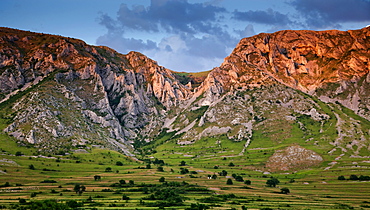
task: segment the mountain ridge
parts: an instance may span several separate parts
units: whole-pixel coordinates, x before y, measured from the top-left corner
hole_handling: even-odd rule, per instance
[[[368,121],[370,117],[368,88],[370,81],[369,70],[370,28],[345,32],[339,31],[284,31],[268,34],[262,34],[242,39],[231,54],[217,67],[201,78],[175,72],[160,66],[153,60],[138,52],[133,52],[123,55],[107,47],[87,45],[80,40],[11,29],[0,28],[0,89],[3,111],[0,116],[6,122],[0,127],[7,133],[13,136],[21,143],[27,142],[38,147],[41,152],[64,153],[81,145],[102,146],[120,151],[132,157],[142,148],[132,145],[145,145],[159,138],[160,133],[166,133],[180,145],[190,145],[205,139],[220,138],[218,145],[228,140],[241,144],[240,151],[235,151],[235,155],[243,155],[259,141],[272,141],[266,144],[275,147],[279,144],[289,146],[292,140],[309,148],[319,151],[321,155],[335,149],[346,153],[350,148],[351,154],[361,155],[364,148],[369,149],[369,137],[366,130],[367,123],[362,125],[335,102],[340,103]],[[279,130],[279,123],[288,127],[287,131]],[[145,147],[148,153],[156,149],[150,146]],[[348,128],[349,122],[357,125]],[[7,95],[15,100],[10,103]]]

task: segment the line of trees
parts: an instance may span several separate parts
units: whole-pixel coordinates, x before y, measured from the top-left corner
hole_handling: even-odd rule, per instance
[[[366,181],[370,181],[370,176],[362,175],[359,176],[355,175],[350,175],[348,179],[349,180],[353,180]],[[338,176],[338,180],[348,180],[342,175],[340,176]]]

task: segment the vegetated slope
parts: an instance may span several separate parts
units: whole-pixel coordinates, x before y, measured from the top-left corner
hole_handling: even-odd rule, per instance
[[[243,155],[247,151],[264,150],[266,154],[261,162],[261,167],[251,167],[266,170],[286,170],[306,168],[324,161],[332,161],[330,167],[344,155],[367,158],[369,154],[369,90],[369,47],[370,27],[359,30],[346,32],[336,31],[282,31],[271,34],[262,34],[242,40],[221,66],[212,70],[204,81],[196,90],[187,107],[178,115],[169,115],[167,127],[174,135],[168,145],[175,141],[184,147],[193,148],[192,155],[196,156],[199,151],[196,147],[196,141],[202,142],[213,137],[214,141],[206,143],[202,148],[220,155]],[[301,162],[288,163],[290,159],[299,153],[306,153],[306,157],[301,157]],[[186,149],[168,150],[169,147],[163,146],[159,153],[164,154],[169,151],[179,152],[190,151]],[[286,157],[276,158],[279,154],[274,154],[276,149],[283,149],[276,152]],[[228,146],[233,140],[238,147]],[[316,156],[313,161],[309,161],[312,156]],[[277,158],[282,164],[278,167]],[[302,145],[304,150],[300,150]]]
[[[134,151],[140,151],[144,156],[151,154],[160,157],[173,154],[181,154],[204,160],[226,156],[240,160],[246,157],[255,158],[252,165],[244,164],[247,168],[266,171],[293,170],[303,169],[322,164],[323,168],[335,167],[335,160],[344,157],[369,157],[369,131],[370,127],[368,107],[369,65],[369,28],[349,32],[333,31],[282,31],[271,34],[262,34],[242,40],[221,66],[203,75],[172,72],[160,66],[140,53],[132,52],[125,56],[105,47],[89,46],[79,40],[2,28],[0,33],[1,55],[0,83],[3,102],[2,115],[4,131],[22,141],[38,145],[42,149],[54,152],[62,148],[67,151],[79,144],[102,145],[123,151],[129,155]],[[130,147],[134,144],[136,150]],[[292,157],[299,157],[292,161]]]
[[[71,145],[88,143],[93,145],[100,144],[122,151],[129,155],[132,151],[130,141],[140,135],[149,134],[161,123],[161,119],[166,109],[178,104],[178,102],[187,98],[190,91],[176,80],[170,71],[162,67],[158,66],[156,62],[139,53],[133,52],[126,55],[122,55],[106,47],[100,47],[90,46],[79,40],[57,36],[40,34],[5,28],[0,28],[0,91],[2,103],[2,118],[7,119],[5,131],[19,140],[35,144],[42,150],[53,152],[60,150],[69,150]]]

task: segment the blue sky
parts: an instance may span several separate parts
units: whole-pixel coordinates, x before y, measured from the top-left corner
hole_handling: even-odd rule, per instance
[[[178,71],[199,71],[208,70],[220,65],[225,57],[229,55],[241,38],[255,35],[262,32],[269,33],[285,29],[300,30],[326,30],[330,29],[345,30],[360,29],[370,24],[370,0],[0,0],[0,26],[32,31],[54,34],[81,39],[89,44],[109,46],[121,53],[125,54],[132,50],[141,52],[167,68]]]

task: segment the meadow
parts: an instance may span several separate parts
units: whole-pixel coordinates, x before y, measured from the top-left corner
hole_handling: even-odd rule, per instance
[[[370,181],[349,180],[351,175],[366,176],[370,175],[370,162],[360,158],[352,158],[344,156],[329,170],[325,170],[328,162],[314,168],[298,171],[292,171],[281,173],[268,173],[255,169],[263,167],[263,163],[271,155],[272,149],[250,149],[242,156],[235,155],[242,147],[242,143],[221,141],[221,147],[219,140],[215,138],[205,139],[206,144],[197,143],[186,146],[177,145],[174,140],[164,136],[162,140],[163,144],[157,146],[154,154],[143,156],[139,162],[114,151],[92,147],[62,156],[34,156],[35,148],[20,147],[8,136],[1,134],[0,179],[0,208],[5,209],[34,209],[42,203],[53,202],[48,206],[60,205],[60,209],[196,209],[356,209],[370,209]],[[266,182],[272,177],[276,178],[281,182],[275,187],[267,187]],[[282,193],[283,188],[289,189],[289,194]],[[346,180],[338,180],[338,176],[344,176]],[[85,190],[75,189],[84,185]]]

